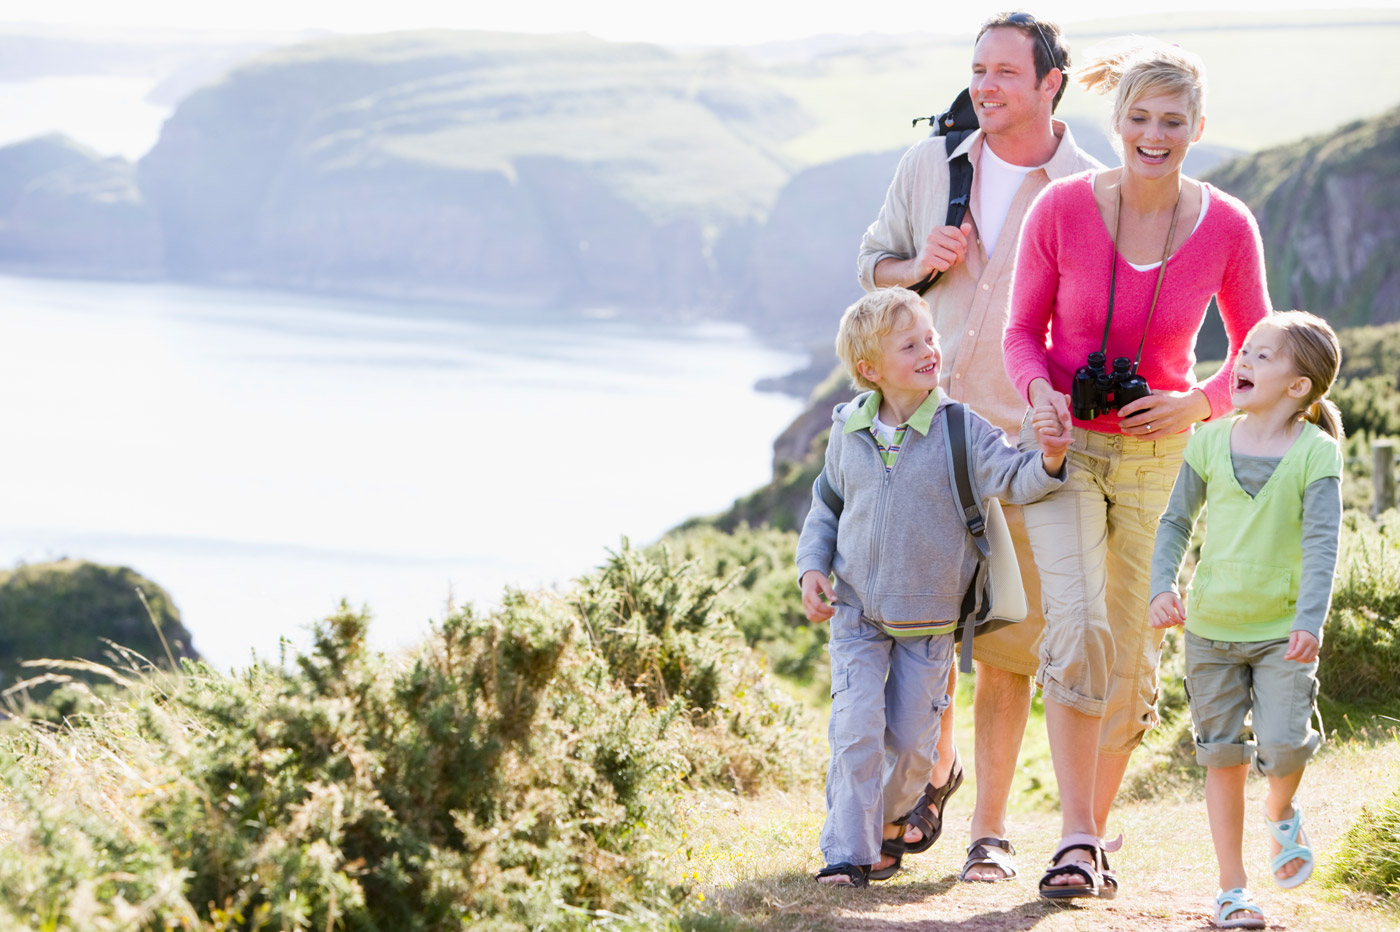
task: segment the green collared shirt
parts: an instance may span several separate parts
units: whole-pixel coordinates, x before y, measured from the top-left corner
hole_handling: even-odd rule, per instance
[[[882,461],[887,472],[891,471],[901,449],[908,429],[912,428],[922,436],[926,436],[931,426],[932,418],[942,399],[942,389],[934,389],[905,422],[895,427],[891,441],[887,445],[873,425],[882,399],[881,393],[876,389],[848,420],[843,432],[848,433],[864,429],[869,430],[873,436]]]

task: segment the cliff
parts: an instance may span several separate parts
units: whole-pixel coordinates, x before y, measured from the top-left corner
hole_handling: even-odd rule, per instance
[[[119,157],[105,158],[61,135],[50,135],[0,148],[0,267],[62,275],[83,275],[116,278],[147,278],[162,275],[161,232],[136,183],[135,164]]]
[[[140,164],[140,183],[167,234],[166,268],[173,277],[205,281],[250,281],[297,288],[441,296],[492,295],[508,301],[671,307],[713,302],[718,283],[708,245],[728,225],[764,215],[789,174],[773,147],[802,123],[801,109],[727,55],[681,57],[654,46],[609,43],[579,35],[527,36],[481,33],[428,32],[334,39],[267,54],[188,98],[168,122],[156,147]]]
[[[1265,243],[1270,291],[1277,308],[1303,308],[1323,315],[1338,327],[1384,323],[1400,319],[1400,183],[1400,107],[1373,119],[1354,122],[1331,132],[1236,160],[1211,174],[1211,181],[1243,199],[1256,214]]]

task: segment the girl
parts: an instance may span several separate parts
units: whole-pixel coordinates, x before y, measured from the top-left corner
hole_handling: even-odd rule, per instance
[[[1153,629],[1185,624],[1186,687],[1194,726],[1197,761],[1207,767],[1206,802],[1222,887],[1214,905],[1217,928],[1264,928],[1264,914],[1248,893],[1242,854],[1245,779],[1251,762],[1269,780],[1264,810],[1276,852],[1270,866],[1279,887],[1291,888],[1308,879],[1314,864],[1294,795],[1321,738],[1310,722],[1316,710],[1318,651],[1330,600],[1340,524],[1341,424],[1337,408],[1325,397],[1339,370],[1340,350],[1333,328],[1313,314],[1292,311],[1270,315],[1251,328],[1235,362],[1231,397],[1238,413],[1208,425],[1193,435],[1155,541],[1149,621]],[[1176,590],[1176,576],[1202,505],[1209,505],[1209,526],[1185,607]],[[1252,730],[1244,724],[1252,710]]]

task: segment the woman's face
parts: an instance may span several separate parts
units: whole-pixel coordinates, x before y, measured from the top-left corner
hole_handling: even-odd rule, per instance
[[[1144,94],[1126,108],[1116,127],[1122,142],[1124,167],[1127,172],[1146,178],[1164,177],[1179,173],[1189,146],[1200,139],[1204,124],[1203,116],[1193,126],[1189,116],[1189,102],[1185,93]]]

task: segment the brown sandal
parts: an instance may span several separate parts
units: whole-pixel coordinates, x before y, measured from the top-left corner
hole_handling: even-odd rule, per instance
[[[943,813],[948,799],[963,783],[965,774],[959,756],[955,751],[953,764],[947,781],[940,787],[935,787],[930,783],[926,785],[923,796],[907,816],[899,820],[899,824],[919,829],[922,836],[918,841],[911,843],[901,842],[904,852],[915,854],[928,850],[940,837],[943,826]]]
[[[1016,852],[1009,840],[992,836],[975,839],[967,848],[967,856],[959,876],[960,881],[975,882],[968,877],[968,871],[978,867],[994,867],[1002,871],[1004,876],[1000,878],[988,879],[978,878],[976,882],[996,882],[1002,880],[1009,880],[1017,876],[1018,872],[1014,862],[1011,857]]]

